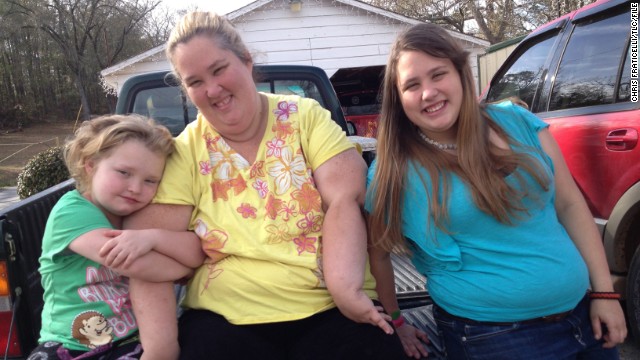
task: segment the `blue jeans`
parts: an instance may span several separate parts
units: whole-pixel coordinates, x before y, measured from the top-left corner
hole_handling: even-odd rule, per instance
[[[539,321],[533,322],[516,322],[509,324],[492,324],[451,318],[438,307],[434,307],[434,315],[439,331],[444,342],[447,358],[451,360],[465,359],[510,360],[524,359],[565,360],[571,359],[588,360],[617,360],[619,357],[617,348],[607,349],[602,347],[602,342],[594,338],[591,323],[589,316],[590,301],[586,295],[572,312],[561,320],[552,322]]]

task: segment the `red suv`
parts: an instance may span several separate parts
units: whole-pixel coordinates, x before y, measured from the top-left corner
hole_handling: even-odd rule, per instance
[[[626,294],[627,315],[633,335],[640,341],[640,253],[638,249],[640,242],[640,146],[638,142],[640,123],[640,107],[638,103],[637,72],[637,4],[626,0],[600,0],[542,26],[526,37],[511,54],[493,78],[483,100],[490,102],[515,95],[525,101],[533,112],[550,124],[550,131],[558,142],[574,178],[585,197],[601,233],[616,289]],[[635,16],[635,31],[631,30],[632,17]]]

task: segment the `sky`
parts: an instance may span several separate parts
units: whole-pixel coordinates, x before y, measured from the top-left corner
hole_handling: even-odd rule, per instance
[[[176,10],[194,6],[197,6],[199,10],[214,11],[221,14],[225,14],[244,6],[254,1],[255,0],[161,0],[165,5]]]

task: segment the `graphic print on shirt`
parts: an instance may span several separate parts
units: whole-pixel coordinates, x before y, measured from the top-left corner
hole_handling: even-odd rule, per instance
[[[81,313],[76,316],[72,324],[72,336],[82,344],[91,349],[95,349],[96,347],[108,344],[112,341],[113,337],[112,333],[113,329],[107,321],[104,315],[96,311],[87,311]]]
[[[109,305],[110,313],[106,315],[96,310],[85,311],[77,315],[72,324],[72,336],[90,348],[111,342],[114,337],[124,337],[138,328],[132,309],[129,296],[128,280],[109,268],[88,266],[86,270],[86,276],[85,285],[78,288],[77,293],[81,300],[86,303],[103,303]]]
[[[290,244],[291,254],[295,256],[314,256],[314,263],[318,263],[321,235],[321,229],[324,216],[320,194],[313,183],[311,169],[307,164],[303,152],[300,139],[300,127],[298,121],[292,121],[298,112],[297,102],[280,101],[272,112],[275,119],[270,129],[268,128],[264,139],[255,163],[250,164],[239,154],[228,145],[221,136],[213,132],[207,132],[202,136],[207,148],[208,159],[199,161],[199,175],[209,177],[213,202],[230,202],[236,216],[245,221],[264,221],[263,230],[267,232],[266,245],[279,245]],[[225,243],[233,244],[233,239],[222,229],[205,227],[207,233],[213,235],[207,240],[201,235],[206,253],[213,259],[219,258],[217,247],[224,247]],[[212,261],[206,260],[209,272],[207,284],[222,273],[215,265],[216,260]],[[311,270],[318,279],[319,283],[323,283],[321,267]]]

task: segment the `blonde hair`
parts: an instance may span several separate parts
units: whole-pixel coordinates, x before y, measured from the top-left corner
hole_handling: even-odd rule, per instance
[[[183,16],[178,23],[172,30],[166,45],[166,55],[174,70],[174,74],[180,79],[180,74],[175,70],[174,55],[177,46],[188,42],[196,36],[204,36],[216,41],[217,46],[221,48],[232,52],[245,64],[252,62],[251,56],[240,36],[229,20],[225,17],[212,12],[190,12]]]
[[[90,189],[92,177],[85,171],[85,164],[89,161],[98,161],[109,155],[113,149],[130,140],[136,140],[141,142],[152,152],[166,157],[173,152],[175,148],[172,135],[166,127],[156,124],[152,119],[134,114],[130,115],[107,115],[83,122],[81,126],[76,130],[74,137],[65,144],[64,153],[65,162],[72,178],[76,179],[76,187],[81,193]]]
[[[469,186],[474,202],[479,209],[504,223],[510,223],[513,216],[520,216],[525,209],[521,200],[527,195],[505,182],[505,173],[520,167],[535,179],[546,190],[550,181],[536,160],[524,153],[508,153],[498,148],[489,141],[489,128],[513,146],[515,141],[498,126],[487,114],[484,105],[477,104],[474,78],[468,62],[468,53],[441,27],[431,24],[417,24],[400,34],[392,46],[383,81],[383,99],[377,138],[377,166],[371,186],[373,190],[372,200],[373,210],[369,217],[369,233],[373,242],[389,251],[395,248],[408,251],[402,233],[402,206],[408,165],[411,160],[426,169],[431,183],[431,199],[427,199],[429,204],[429,215],[433,217],[436,226],[445,231],[448,219],[447,206],[450,190],[450,172],[457,173]],[[415,127],[404,112],[397,86],[397,66],[402,53],[407,51],[419,51],[434,57],[451,60],[460,77],[463,90],[461,106],[457,121],[457,156],[437,149],[421,140]],[[522,184],[522,176],[514,171],[517,181]],[[420,179],[426,188],[426,179]]]

